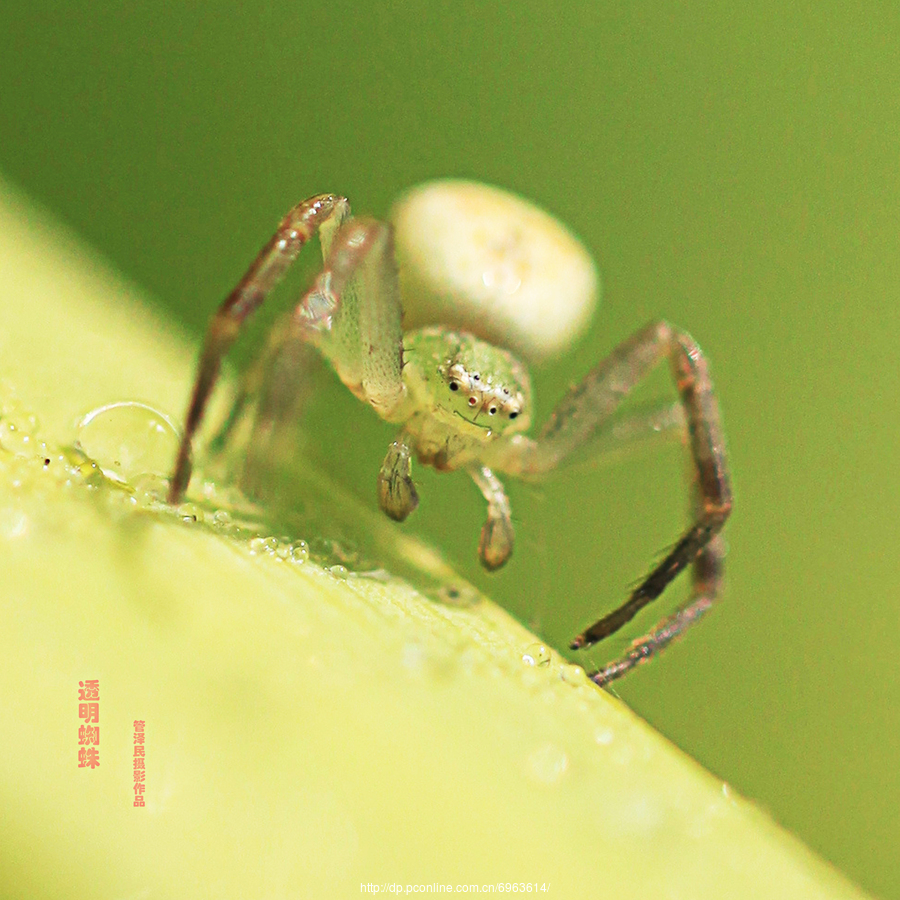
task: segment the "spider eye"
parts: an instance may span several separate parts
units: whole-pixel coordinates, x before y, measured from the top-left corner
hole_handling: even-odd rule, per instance
[[[495,415],[497,411],[496,408],[497,407],[491,407],[489,410],[489,414],[491,415]]]
[[[459,384],[456,382],[451,382],[449,385],[449,389],[454,392],[459,390]]]
[[[470,407],[474,407],[477,403],[477,401],[475,397],[470,397],[468,400],[468,404]]]
[[[472,376],[475,381],[480,381],[480,375],[477,373],[476,373]]]
[[[509,419],[512,420],[516,418],[520,414],[517,412],[511,412],[509,415]]]

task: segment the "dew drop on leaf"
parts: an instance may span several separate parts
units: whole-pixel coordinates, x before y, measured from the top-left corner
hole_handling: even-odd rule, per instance
[[[97,463],[108,478],[125,483],[132,483],[141,475],[169,476],[179,441],[179,432],[168,416],[143,403],[127,401],[109,404],[92,410],[81,419],[77,427],[76,446]]]

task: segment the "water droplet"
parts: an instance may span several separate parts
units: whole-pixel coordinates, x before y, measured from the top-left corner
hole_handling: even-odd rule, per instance
[[[560,676],[565,683],[575,686],[582,685],[587,683],[587,676],[583,667],[575,664],[566,664],[560,667]]]
[[[154,506],[160,504],[165,504],[168,487],[168,482],[162,475],[144,474],[134,479],[132,485],[141,502],[148,506]]]
[[[103,483],[103,475],[99,466],[94,461],[89,459],[73,467],[73,474],[79,478],[90,487],[97,487]]]
[[[51,451],[47,451],[45,455],[41,455],[41,461],[42,471],[59,480],[63,480],[69,476],[69,461],[64,454]]]
[[[278,545],[277,538],[271,537],[257,537],[250,540],[249,545],[251,553],[259,555],[266,554],[274,554]]]
[[[607,745],[611,744],[614,738],[614,733],[609,727],[600,726],[595,731],[594,736],[596,743],[603,745]]]
[[[332,577],[339,580],[346,580],[349,574],[348,569],[342,565],[334,565],[327,570]]]
[[[292,542],[290,549],[290,558],[293,563],[305,563],[309,558],[309,548],[306,542],[302,540]]]
[[[612,760],[615,764],[625,766],[631,763],[634,756],[631,746],[625,743],[619,742],[612,752]]]
[[[0,536],[9,539],[13,539],[24,536],[28,532],[29,526],[29,520],[25,512],[20,509],[13,507],[2,507],[0,510]]]
[[[182,520],[189,523],[202,523],[204,520],[204,514],[201,508],[195,504],[191,503],[184,503],[178,507],[178,513]]]
[[[537,667],[544,667],[548,666],[551,660],[551,654],[549,650],[545,645],[539,643],[535,643],[528,646],[524,652],[522,658],[523,663],[528,666]]]
[[[568,755],[559,747],[552,744],[545,744],[530,754],[526,763],[526,771],[530,777],[539,782],[547,785],[556,783],[562,778],[568,768]]]
[[[145,474],[167,475],[171,469],[179,441],[179,432],[168,416],[143,403],[126,401],[109,404],[91,411],[82,418],[77,427],[76,446],[97,462],[107,477],[120,482],[131,482],[139,476]]]
[[[469,586],[462,583],[458,584],[451,583],[445,584],[429,592],[428,595],[442,603],[452,606],[462,608],[473,605],[478,601],[478,597],[475,591]]]
[[[470,646],[459,655],[458,662],[459,668],[461,672],[467,675],[471,675],[480,669],[483,665],[485,661],[485,655],[479,650]]]
[[[213,525],[217,527],[224,528],[228,527],[232,522],[232,516],[227,510],[218,510],[213,514],[212,521]]]
[[[408,670],[417,674],[421,672],[424,667],[426,659],[426,653],[421,644],[415,643],[408,643],[403,646],[401,653],[401,664]]]
[[[3,418],[0,422],[0,445],[6,450],[17,455],[27,456],[35,452],[38,445],[30,427],[21,421]]]

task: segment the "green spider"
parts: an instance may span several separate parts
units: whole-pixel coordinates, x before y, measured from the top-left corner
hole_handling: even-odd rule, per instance
[[[597,290],[594,264],[579,242],[552,217],[512,194],[472,182],[442,181],[422,185],[405,195],[392,212],[393,224],[351,215],[347,199],[330,193],[312,197],[293,208],[210,322],[168,496],[172,504],[181,501],[191,475],[191,444],[226,354],[246,321],[278,283],[305,243],[318,233],[325,266],[272,340],[272,359],[289,359],[311,344],[330,362],[345,385],[387,421],[402,426],[377,476],[380,505],[389,517],[402,522],[419,502],[411,472],[412,457],[441,471],[466,470],[487,501],[487,520],[480,535],[479,556],[486,569],[498,569],[510,558],[514,541],[509,502],[496,472],[534,480],[556,469],[582,447],[598,445],[623,399],[661,362],[668,361],[675,381],[694,466],[695,522],[624,603],[573,639],[573,650],[589,646],[620,629],[687,567],[693,566],[693,589],[686,603],[633,645],[629,653],[590,676],[599,685],[607,684],[666,647],[709,609],[720,590],[723,548],[719,534],[731,510],[732,499],[719,416],[705,358],[692,337],[663,321],[653,322],[621,344],[562,399],[537,437],[529,437],[533,399],[527,367],[505,345],[535,359],[567,345],[587,320]],[[276,383],[254,427],[271,428],[287,410],[298,387],[282,374],[291,369],[269,363],[264,378]],[[438,321],[403,333],[400,323],[406,306],[422,321]]]

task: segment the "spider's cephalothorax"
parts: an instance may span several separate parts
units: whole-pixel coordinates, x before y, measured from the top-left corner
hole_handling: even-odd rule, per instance
[[[408,392],[411,413],[406,420],[406,432],[413,442],[418,460],[442,470],[454,470],[479,461],[488,445],[507,435],[527,430],[530,424],[530,380],[524,366],[509,353],[469,334],[430,327],[405,335],[403,380]]]
[[[512,554],[514,538],[509,502],[496,472],[535,480],[561,465],[577,451],[677,427],[685,434],[693,458],[695,522],[623,604],[576,637],[571,647],[586,647],[621,628],[688,566],[693,569],[693,590],[687,602],[633,646],[631,652],[590,676],[603,686],[664,648],[707,611],[719,593],[723,550],[719,533],[731,510],[731,493],[716,403],[703,354],[690,336],[665,322],[653,322],[620,345],[563,398],[536,437],[526,435],[531,423],[531,388],[527,368],[505,346],[533,360],[563,348],[584,327],[597,294],[597,273],[588,253],[567,230],[546,213],[507,192],[474,183],[449,181],[426,184],[408,193],[391,213],[396,229],[378,220],[351,217],[345,198],[323,194],[300,203],[288,215],[215,316],[208,331],[170,489],[172,503],[182,498],[190,476],[190,448],[225,355],[243,324],[276,285],[303,245],[318,232],[325,266],[273,339],[263,374],[246,379],[236,409],[262,381],[270,386],[257,412],[256,433],[269,435],[292,413],[299,350],[311,344],[328,359],[346,386],[388,421],[403,425],[378,474],[380,507],[395,520],[404,520],[419,503],[410,469],[413,457],[440,470],[466,470],[487,500],[487,517],[479,543],[479,557],[488,569],[500,568]],[[617,415],[622,400],[662,361],[670,365],[679,394],[678,409],[628,417]],[[405,305],[412,321],[429,326],[402,334],[401,310]]]

